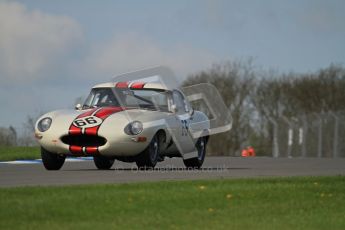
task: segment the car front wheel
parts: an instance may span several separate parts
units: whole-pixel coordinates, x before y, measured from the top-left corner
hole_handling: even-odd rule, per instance
[[[192,168],[197,169],[201,168],[202,165],[204,161],[206,153],[207,138],[205,137],[200,137],[197,141],[195,145],[195,147],[198,153],[198,157],[184,160],[184,163],[187,168]]]
[[[48,170],[59,170],[63,165],[65,161],[65,156],[59,155],[48,151],[43,148],[41,148],[41,154],[42,160],[44,167]]]
[[[98,169],[103,170],[107,170],[111,168],[114,163],[114,159],[110,159],[104,156],[95,156],[93,157],[94,163]]]
[[[152,139],[148,147],[139,155],[137,161],[136,159],[136,163],[138,167],[140,170],[145,169],[153,169],[157,163],[159,158],[160,149],[159,138],[157,134],[152,138]]]

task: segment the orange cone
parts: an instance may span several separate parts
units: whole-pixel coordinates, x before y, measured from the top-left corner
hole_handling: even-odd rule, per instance
[[[248,157],[248,153],[247,149],[243,149],[242,152],[241,156],[244,157]]]
[[[252,157],[255,157],[256,155],[255,151],[253,147],[249,146],[247,149],[248,155]]]

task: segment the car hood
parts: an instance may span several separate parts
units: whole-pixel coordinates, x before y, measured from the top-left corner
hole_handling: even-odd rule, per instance
[[[49,130],[53,131],[60,134],[79,134],[83,133],[91,135],[97,135],[98,131],[104,126],[111,126],[115,128],[121,128],[127,125],[130,121],[138,120],[144,122],[161,119],[162,119],[171,113],[164,112],[120,107],[103,107],[101,108],[96,108],[85,110],[59,110],[48,113],[39,118],[36,124],[36,128],[38,123],[42,118],[46,117],[50,117],[52,120],[52,124]],[[82,128],[77,126],[75,122],[77,120],[82,120],[91,116],[95,117],[97,124],[93,125],[87,125]]]

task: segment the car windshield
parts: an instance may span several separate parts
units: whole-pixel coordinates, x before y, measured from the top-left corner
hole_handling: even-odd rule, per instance
[[[168,111],[168,100],[167,93],[163,91],[149,90],[132,90],[128,89],[98,88],[92,89],[83,106],[83,109],[93,108],[97,107],[118,106],[146,109],[155,110]]]

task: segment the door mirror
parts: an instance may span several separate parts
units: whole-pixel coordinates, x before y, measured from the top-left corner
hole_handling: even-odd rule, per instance
[[[194,109],[192,108],[190,108],[189,111],[188,111],[190,116],[193,116],[194,114]]]
[[[171,112],[176,113],[178,109],[177,108],[176,104],[172,104],[171,107]]]
[[[81,110],[82,109],[82,105],[78,103],[78,104],[75,105],[75,109],[77,110]]]

